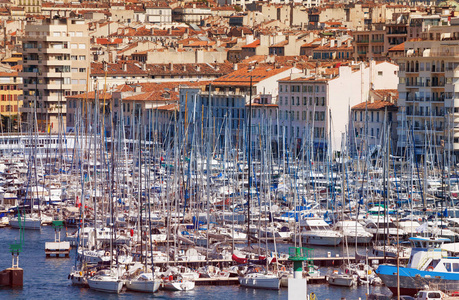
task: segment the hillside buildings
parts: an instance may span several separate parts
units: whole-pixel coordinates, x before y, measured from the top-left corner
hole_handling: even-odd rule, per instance
[[[83,92],[87,89],[89,74],[89,39],[87,25],[82,19],[68,18],[69,19],[53,18],[27,24],[25,28],[25,34],[22,39],[23,53],[23,68],[19,75],[24,79],[21,88],[23,92],[23,105],[21,109],[23,122],[25,130],[35,128],[41,131],[54,130],[52,131],[65,130],[67,117],[71,123],[74,116],[66,114],[66,96],[74,95]]]

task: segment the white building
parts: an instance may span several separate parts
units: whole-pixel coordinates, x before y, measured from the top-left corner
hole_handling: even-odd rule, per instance
[[[290,147],[298,147],[306,141],[309,145],[313,144],[319,153],[328,148],[331,141],[331,150],[341,150],[342,133],[347,133],[351,107],[368,99],[370,86],[380,89],[395,89],[396,85],[398,66],[385,62],[379,63],[371,62],[369,66],[362,64],[351,66],[339,66],[338,76],[308,76],[295,74],[279,81],[279,95],[278,99],[279,109],[279,130],[285,137],[286,144]]]

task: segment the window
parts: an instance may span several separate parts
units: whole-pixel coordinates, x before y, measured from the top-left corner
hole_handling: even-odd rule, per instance
[[[55,37],[59,37],[61,35],[60,32],[55,31],[54,33],[53,31],[53,36]]]
[[[383,71],[378,71],[378,76],[382,76],[383,75]]]
[[[76,55],[71,55],[71,60],[75,60],[74,61],[78,60],[78,56]]]
[[[80,79],[79,82],[79,84],[83,84],[86,85],[86,79]]]
[[[85,73],[86,72],[86,68],[79,68],[79,72],[81,73]]]
[[[379,122],[379,112],[376,112],[376,122]]]
[[[280,97],[279,100],[279,105],[282,105],[282,97]]]
[[[86,56],[84,55],[80,55],[79,58],[80,62],[82,60],[86,60]]]
[[[71,82],[71,84],[78,84],[78,79],[72,79]]]
[[[297,120],[299,120],[299,111],[297,111]]]
[[[86,44],[82,43],[81,42],[78,46],[79,49],[86,49]]]
[[[297,101],[297,104],[299,107],[300,103],[299,97],[296,97]]]
[[[73,73],[77,73],[78,72],[78,68],[71,68],[71,72]]]
[[[77,49],[78,47],[76,43],[71,43],[71,47],[69,48],[73,49]]]
[[[74,37],[75,36],[75,32],[74,31],[70,31],[69,34],[70,37]]]
[[[82,37],[83,36],[83,32],[81,31],[77,31],[76,34],[77,37]]]
[[[306,106],[307,104],[307,97],[303,97],[303,105]]]
[[[302,114],[302,120],[306,120],[306,111],[303,111]]]

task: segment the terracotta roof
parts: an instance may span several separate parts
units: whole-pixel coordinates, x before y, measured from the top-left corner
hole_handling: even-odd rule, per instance
[[[363,102],[352,107],[352,110],[380,110],[386,108],[392,108],[396,109],[396,105],[395,104],[388,101],[384,101],[378,100],[377,101],[371,102]]]
[[[259,40],[255,40],[255,41],[249,44],[243,46],[240,48],[255,48],[260,45],[260,41]]]
[[[214,81],[213,85],[218,86],[249,86],[252,79],[252,84],[256,84],[265,79],[283,72],[291,68],[292,67],[286,67],[276,68],[270,65],[260,65],[251,70],[249,67],[242,68],[219,78]]]
[[[107,75],[147,75],[149,72],[142,70],[142,68],[137,62],[127,61],[126,62],[112,63],[107,63],[107,67],[106,71]],[[102,63],[91,63],[91,75],[98,75],[100,76],[105,75],[104,64]]]
[[[76,95],[66,96],[67,99],[82,99],[95,100],[95,91],[91,91],[93,92],[89,92]],[[111,100],[112,98],[112,97],[111,93],[104,93],[101,89],[98,96],[99,100],[103,100],[104,98],[107,100]]]
[[[286,45],[288,45],[289,41],[288,43],[288,40],[284,40],[284,41],[274,44],[270,46],[269,47],[269,48],[276,47],[282,47]]]
[[[405,43],[401,43],[401,44],[395,46],[388,49],[388,51],[404,51],[405,47]]]
[[[131,96],[123,98],[123,101],[178,101],[179,97],[179,92],[174,90],[165,89],[161,90],[159,89],[157,90],[151,91],[146,93],[138,94]]]
[[[171,104],[160,106],[159,106],[153,109],[159,110],[166,111],[178,111],[179,106],[178,103],[174,103],[176,104]]]

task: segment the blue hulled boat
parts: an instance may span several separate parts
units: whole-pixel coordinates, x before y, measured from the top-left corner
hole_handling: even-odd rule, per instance
[[[399,267],[400,273],[400,293],[404,295],[414,295],[419,291],[430,287],[444,291],[455,291],[459,290],[459,257],[449,257],[448,252],[442,249],[442,244],[449,241],[450,239],[442,238],[414,237],[409,239],[412,245],[412,251],[407,267]],[[397,266],[393,265],[385,264],[379,266],[376,272],[387,287],[391,290],[394,295],[397,295]]]

